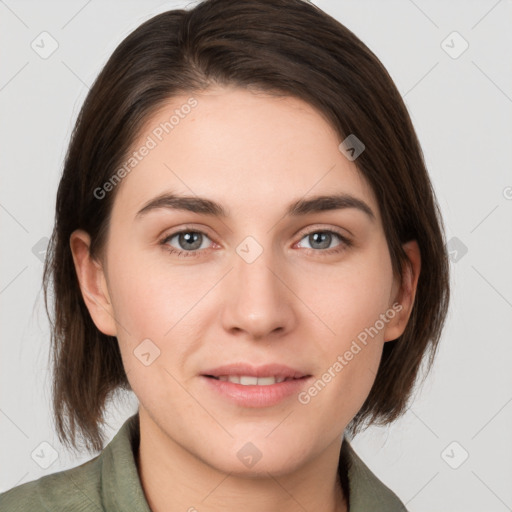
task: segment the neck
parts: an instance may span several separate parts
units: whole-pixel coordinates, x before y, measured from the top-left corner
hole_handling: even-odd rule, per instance
[[[227,512],[243,510],[247,512],[295,512],[307,510],[319,510],[335,512],[347,512],[348,508],[338,477],[338,457],[342,439],[337,440],[324,453],[293,471],[285,474],[275,474],[267,473],[256,476],[243,476],[234,472],[226,473],[218,470],[174,441],[144,414],[140,414],[140,443],[136,456],[139,474],[145,495],[152,512],[212,512],[220,510]]]

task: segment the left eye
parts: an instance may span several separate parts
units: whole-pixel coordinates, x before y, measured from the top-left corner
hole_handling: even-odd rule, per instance
[[[164,240],[163,243],[166,244],[178,236],[178,241],[179,247],[170,246],[178,250],[194,251],[206,248],[202,246],[203,237],[208,238],[206,234],[198,231],[182,231],[171,235]]]
[[[310,246],[309,249],[327,249],[331,248],[330,245],[333,240],[333,236],[338,239],[342,242],[347,241],[341,235],[335,232],[326,230],[322,231],[318,230],[309,233],[304,236],[301,240],[307,239]]]

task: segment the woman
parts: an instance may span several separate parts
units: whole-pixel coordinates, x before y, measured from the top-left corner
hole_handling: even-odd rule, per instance
[[[365,425],[390,423],[404,412],[422,360],[432,364],[446,315],[449,297],[448,265],[441,218],[415,132],[396,87],[378,59],[354,34],[313,5],[301,0],[206,0],[190,10],[167,11],[145,22],[119,45],[100,74],[85,101],[72,136],[57,197],[55,226],[45,266],[45,290],[53,293],[54,412],[60,440],[76,448],[81,437],[89,450],[102,452],[84,465],[28,482],[0,495],[1,510],[124,510],[145,511],[314,510],[331,511],[406,510],[401,500],[367,468],[348,443]],[[134,390],[140,407],[105,448],[101,429],[106,403],[118,389]]]

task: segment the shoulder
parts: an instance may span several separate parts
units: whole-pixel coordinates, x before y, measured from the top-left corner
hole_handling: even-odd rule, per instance
[[[348,470],[350,490],[350,510],[354,512],[363,512],[369,510],[378,510],[381,512],[407,512],[406,507],[396,494],[389,488],[375,475],[358,455],[348,441],[344,440],[342,446],[345,445],[343,449],[346,456],[349,462],[349,470]]]
[[[74,468],[50,474],[33,481],[22,484],[0,494],[0,511],[5,512],[20,512],[47,511],[56,512],[73,510],[78,512],[93,511],[97,512],[103,510],[100,497],[101,466],[98,462],[99,456],[83,464]]]
[[[138,446],[139,440],[138,413],[128,418],[115,436],[99,455],[77,467],[47,475],[37,480],[20,485],[0,494],[0,511],[5,512],[69,512],[101,512],[105,510],[136,510],[142,512],[151,512],[146,500],[138,475],[134,454],[134,449]]]

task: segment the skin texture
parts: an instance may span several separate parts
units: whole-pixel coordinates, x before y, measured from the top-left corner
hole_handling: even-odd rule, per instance
[[[355,166],[338,149],[341,139],[316,109],[296,98],[281,98],[234,88],[212,88],[192,96],[199,102],[118,185],[105,252],[99,261],[89,258],[89,235],[80,229],[73,233],[70,243],[84,299],[98,330],[118,338],[127,375],[140,404],[141,440],[138,465],[143,487],[152,510],[246,511],[347,510],[336,475],[343,431],[365,401],[374,381],[385,342],[400,337],[410,316],[420,269],[420,253],[415,241],[403,245],[412,264],[400,284],[395,278],[375,196]],[[398,301],[402,307],[351,361],[307,404],[300,403],[295,395],[272,407],[254,408],[239,407],[206,387],[201,372],[218,365],[242,361],[257,365],[279,362],[320,378],[349,348],[360,332],[371,326]],[[151,199],[165,191],[206,197],[221,203],[230,213],[226,219],[161,208],[135,220],[136,213]],[[375,212],[375,220],[354,208],[313,213],[298,218],[284,217],[285,206],[297,199],[338,192],[348,193],[364,201]],[[205,233],[196,256],[180,257],[170,253],[160,241],[184,228]],[[133,149],[139,148],[151,133],[192,95],[175,97],[150,118]],[[133,354],[137,346],[148,337],[160,349],[160,356],[147,367]],[[235,250],[248,235],[254,238],[264,251],[249,265]],[[247,442],[252,442],[263,455],[257,464],[248,469],[236,455]],[[354,243],[349,247],[334,235],[322,246],[306,235],[335,229]],[[188,250],[177,235],[166,242],[168,248]],[[338,254],[324,254],[335,247],[343,249]]]

